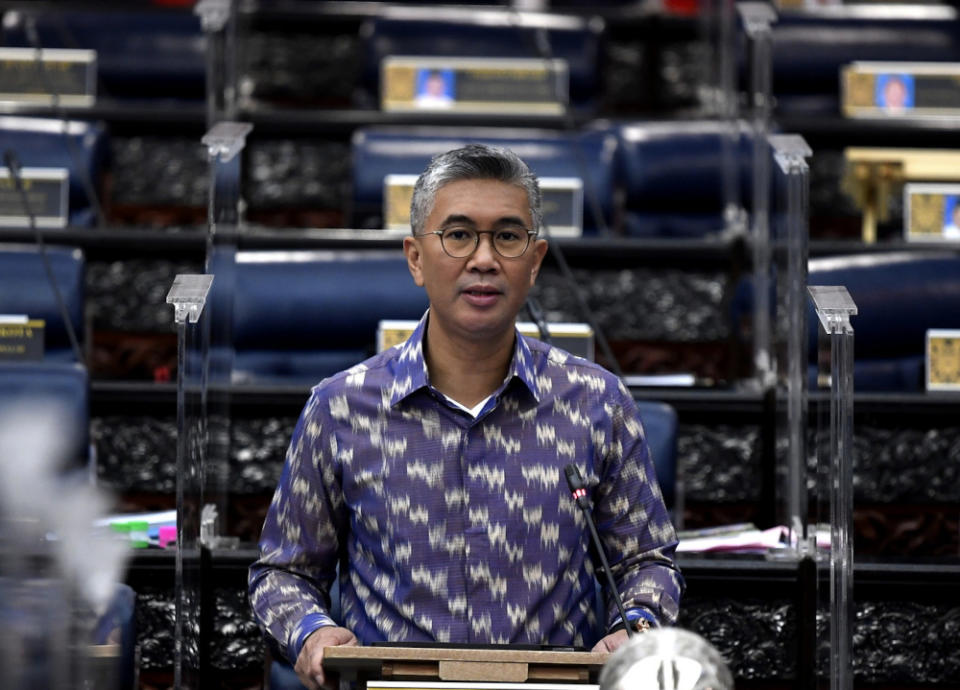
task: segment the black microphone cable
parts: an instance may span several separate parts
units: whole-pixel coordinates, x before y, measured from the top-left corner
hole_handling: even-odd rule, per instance
[[[20,163],[15,153],[8,148],[3,154],[4,161],[20,197],[21,204],[28,219],[29,228],[34,234],[36,243],[39,249],[46,276],[51,287],[67,333],[71,348],[78,363],[84,364],[84,358],[66,305],[58,286],[48,257],[42,235],[36,222],[36,218],[33,212],[22,180]]]
[[[528,294],[526,302],[526,307],[531,318],[536,325],[540,335],[540,340],[546,344],[551,344],[551,337],[549,332],[549,328],[542,309],[537,300],[532,296]]]

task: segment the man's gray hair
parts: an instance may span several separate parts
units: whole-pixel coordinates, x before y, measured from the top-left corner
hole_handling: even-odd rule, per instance
[[[537,178],[521,158],[508,149],[480,144],[472,144],[434,156],[415,184],[411,204],[410,219],[412,234],[417,235],[423,232],[425,222],[433,208],[437,192],[444,186],[455,181],[482,179],[494,180],[518,186],[526,192],[534,231],[539,231],[542,222],[541,193]]]

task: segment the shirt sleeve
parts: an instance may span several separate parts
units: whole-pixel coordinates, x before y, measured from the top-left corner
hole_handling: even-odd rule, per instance
[[[337,624],[329,616],[331,585],[335,576],[342,528],[345,523],[345,511],[339,465],[336,461],[335,436],[329,426],[326,397],[315,390],[300,416],[289,446],[282,475],[267,513],[259,545],[259,558],[250,568],[248,584],[249,599],[255,619],[284,656],[294,664],[307,636],[320,627]]]
[[[655,623],[672,624],[676,621],[680,601],[685,585],[674,558],[678,540],[656,479],[654,467],[637,408],[629,392],[618,381],[614,400],[605,404],[609,418],[610,440],[603,447],[597,470],[599,481],[594,491],[594,517],[610,563],[610,567],[626,610],[643,611],[653,617]],[[606,592],[608,629],[620,618],[611,594]]]

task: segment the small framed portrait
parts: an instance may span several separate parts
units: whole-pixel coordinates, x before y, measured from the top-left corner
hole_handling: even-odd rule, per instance
[[[454,69],[434,68],[421,68],[417,70],[415,92],[415,102],[417,107],[424,108],[451,108],[455,102],[455,91],[456,81]]]
[[[875,105],[887,112],[902,112],[913,108],[915,103],[915,81],[912,75],[904,73],[884,73],[876,75],[875,86]]]

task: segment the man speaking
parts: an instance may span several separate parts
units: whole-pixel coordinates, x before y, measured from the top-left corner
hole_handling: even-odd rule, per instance
[[[404,250],[414,282],[426,289],[430,307],[409,340],[313,387],[294,433],[283,473],[264,524],[259,559],[250,569],[250,601],[259,623],[294,665],[300,680],[313,689],[323,682],[322,656],[324,647],[382,641],[588,645],[611,652],[628,638],[609,592],[607,621],[594,620],[595,574],[587,525],[565,484],[564,467],[575,462],[586,480],[594,517],[631,625],[674,622],[684,582],[672,559],[677,541],[659,489],[635,403],[619,379],[599,366],[517,333],[514,322],[540,269],[548,244],[537,236],[541,225],[541,196],[537,179],[514,152],[473,144],[435,157],[415,184],[411,212],[412,234],[404,239]],[[329,591],[339,563],[342,622],[329,618]]]

